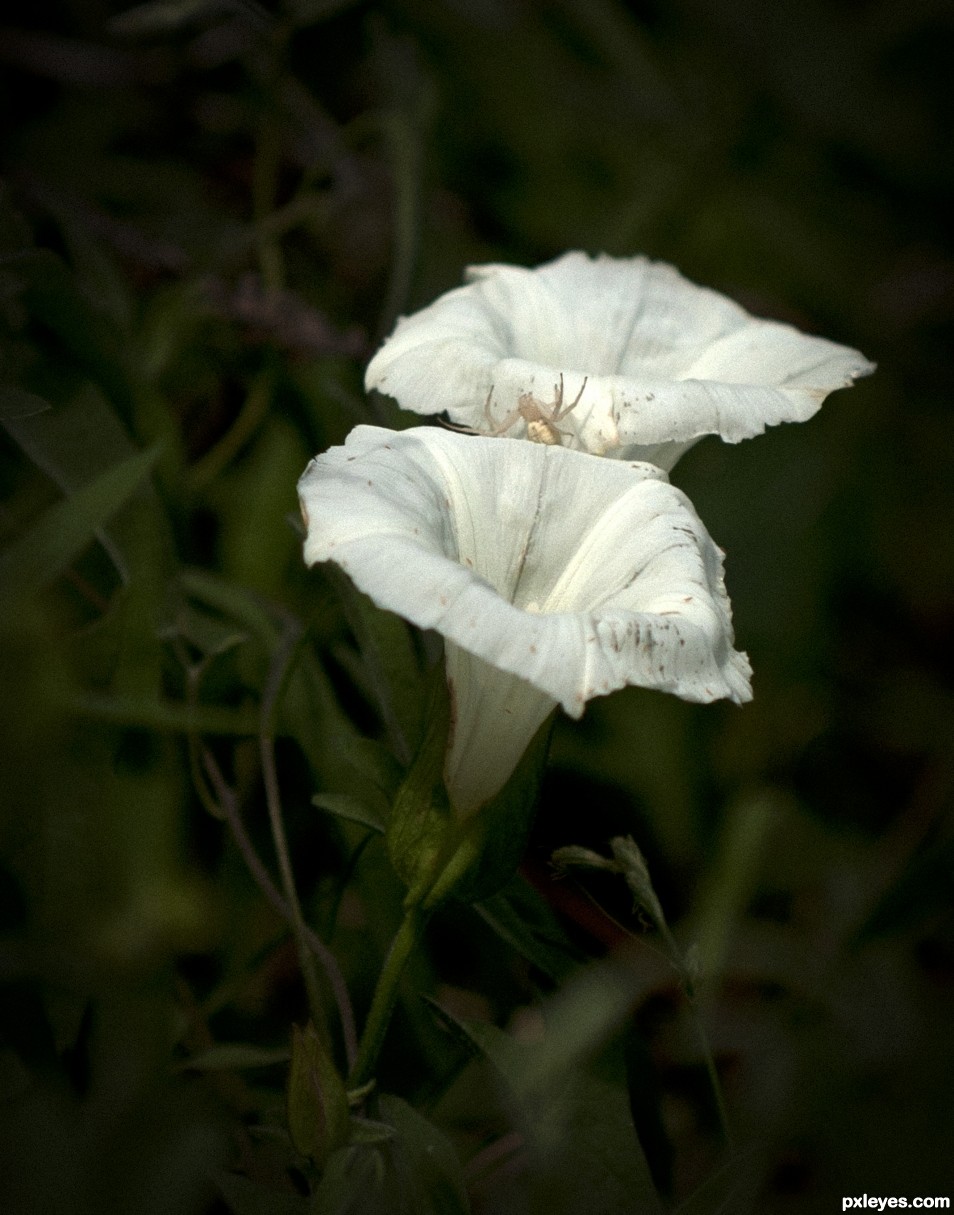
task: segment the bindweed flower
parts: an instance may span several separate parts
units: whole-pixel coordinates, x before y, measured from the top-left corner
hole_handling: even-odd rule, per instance
[[[402,407],[424,414],[446,413],[455,425],[481,433],[521,438],[624,459],[649,461],[667,470],[702,436],[713,433],[732,443],[761,434],[768,425],[810,419],[828,394],[874,369],[858,351],[798,331],[789,325],[757,319],[723,295],[690,283],[671,266],[638,257],[622,259],[571,252],[535,269],[493,264],[468,268],[468,285],[450,291],[414,315],[402,319],[367,367],[366,385],[394,397]]]
[[[425,427],[399,432],[359,425],[344,444],[314,458],[299,481],[308,565],[333,560],[375,603],[443,636],[452,718],[444,778],[456,814],[468,816],[502,788],[540,725],[558,704],[578,718],[588,700],[630,684],[656,688],[693,701],[750,700],[749,661],[733,649],[730,606],[723,586],[721,556],[686,497],[650,464],[598,460],[560,446],[501,442]]]

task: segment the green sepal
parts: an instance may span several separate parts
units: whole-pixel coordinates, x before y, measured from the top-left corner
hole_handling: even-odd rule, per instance
[[[527,841],[535,815],[546,762],[554,718],[551,714],[539,728],[512,775],[501,791],[479,809],[469,825],[469,833],[476,833],[479,843],[475,860],[453,887],[453,893],[459,900],[470,903],[487,899],[502,890],[514,876],[525,853]]]
[[[312,1197],[312,1211],[317,1215],[424,1215],[467,1215],[470,1209],[460,1165],[455,1150],[438,1128],[408,1104],[397,1097],[382,1095],[379,1100],[382,1121],[375,1124],[379,1135],[373,1139],[353,1137],[350,1144],[329,1158],[320,1182]]]
[[[386,833],[388,853],[395,870],[408,887],[407,905],[419,902],[432,883],[440,858],[445,852],[453,822],[443,778],[450,720],[450,703],[442,669],[435,673],[422,743],[395,797]]]
[[[309,1157],[320,1167],[332,1152],[347,1142],[350,1131],[350,1113],[347,1093],[344,1083],[313,1025],[309,1023],[303,1030],[293,1025],[291,1063],[287,1093],[287,1111],[289,1132],[296,1149],[303,1155]]]
[[[394,1139],[397,1133],[393,1127],[387,1123],[353,1115],[351,1121],[349,1143],[354,1144],[369,1144],[373,1145],[386,1143]]]

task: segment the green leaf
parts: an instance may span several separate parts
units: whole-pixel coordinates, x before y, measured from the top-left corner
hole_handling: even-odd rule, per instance
[[[0,385],[0,421],[4,421],[33,416],[46,411],[51,408],[48,402],[35,394],[13,385]]]
[[[91,307],[68,266],[50,250],[30,248],[2,258],[2,268],[15,275],[21,285],[23,302],[31,314],[56,334],[77,365],[96,381],[125,416],[131,417],[133,409],[133,396],[118,333]]]
[[[320,1166],[348,1138],[350,1113],[345,1085],[313,1026],[309,1023],[303,1031],[293,1026],[292,1059],[287,1094],[288,1130],[296,1149]]]
[[[916,855],[894,884],[884,891],[866,920],[858,930],[855,939],[856,946],[866,944],[880,936],[910,928],[950,912],[952,901],[951,875],[954,870],[954,837],[940,841]]]
[[[136,5],[112,18],[107,23],[108,30],[117,37],[145,38],[157,35],[168,35],[182,29],[232,16],[257,17],[256,24],[260,24],[264,11],[256,14],[256,8],[242,4],[235,0],[149,0],[149,2]]]
[[[352,1116],[351,1120],[349,1141],[353,1144],[381,1144],[392,1140],[396,1133],[394,1127],[386,1123],[362,1117]]]
[[[326,20],[357,4],[359,0],[287,0],[285,7],[290,19],[297,28],[304,28]]]
[[[489,1024],[459,1021],[442,1011],[442,1019],[491,1062],[507,1084],[513,1100],[515,1125],[525,1139],[532,1161],[527,1182],[532,1187],[533,1210],[561,1212],[596,1211],[622,1215],[650,1215],[662,1209],[633,1124],[626,1089],[596,1077],[589,1071],[588,1062],[627,1019],[640,989],[640,978],[624,959],[609,959],[586,969],[543,1006],[545,1033],[540,1041],[526,1046]]]
[[[103,677],[112,681],[113,691],[158,696],[161,679],[161,647],[157,639],[167,578],[177,562],[172,532],[161,498],[149,483],[144,483],[108,523],[97,531],[97,538],[111,559],[124,586],[122,596],[115,597],[107,626],[114,649]],[[136,456],[137,448],[116,410],[94,384],[87,383],[64,399],[55,401],[54,408],[39,415],[4,420],[4,426],[31,460],[69,496],[85,490],[114,467]],[[91,636],[77,637],[77,646],[97,645]]]
[[[378,1144],[355,1144],[340,1149],[331,1155],[326,1163],[320,1184],[313,1193],[310,1207],[311,1215],[371,1215],[398,1214],[383,1152]]]
[[[132,495],[156,463],[158,451],[154,448],[130,457],[66,499],[47,509],[34,524],[0,555],[0,608],[8,609],[34,595],[68,568],[79,556],[104,524]]]
[[[438,1128],[397,1096],[383,1095],[379,1100],[380,1114],[397,1130],[397,1139],[387,1146],[395,1170],[402,1211],[413,1215],[467,1215],[469,1208],[459,1160],[452,1146]]]
[[[287,1062],[291,1056],[287,1048],[264,1048],[242,1043],[223,1043],[217,1044],[178,1064],[177,1071],[226,1071],[265,1067]]]
[[[386,827],[384,821],[363,801],[350,794],[316,794],[312,799],[312,804],[336,816],[368,828],[378,834],[384,834]]]
[[[241,1175],[216,1169],[212,1174],[212,1178],[222,1197],[233,1215],[308,1215],[309,1209],[308,1200],[292,1193],[260,1185]]]
[[[209,608],[234,621],[269,649],[276,643],[279,630],[266,608],[263,598],[254,592],[213,572],[196,568],[185,568],[179,575],[179,583],[183,592]]]
[[[611,957],[581,970],[557,993],[545,1002],[543,1008],[546,1030],[541,1041],[527,1048],[482,1023],[468,1023],[465,1028],[480,1048],[499,1068],[520,1099],[559,1087],[565,1077],[592,1057],[627,1020],[631,1009],[642,992],[640,979],[626,959]]]
[[[753,1205],[761,1177],[755,1152],[750,1150],[738,1153],[708,1177],[692,1194],[675,1208],[671,1215],[736,1215],[753,1210]]]
[[[161,732],[245,736],[256,734],[259,728],[259,715],[256,709],[235,709],[170,701],[144,694],[128,693],[102,693],[77,690],[60,697],[61,706],[76,715],[119,725],[136,726]]]
[[[437,1215],[468,1215],[469,1207],[459,1161],[453,1148],[437,1127],[402,1100],[394,1096],[382,1095],[378,1103],[382,1122],[376,1125],[391,1133],[371,1140],[364,1135],[329,1158],[320,1184],[314,1194],[312,1211],[317,1215]]]
[[[231,626],[214,614],[205,611],[187,602],[182,602],[176,608],[174,620],[161,628],[161,635],[165,641],[181,638],[187,642],[205,658],[219,657],[248,640],[248,634]]]
[[[703,983],[721,973],[734,931],[743,914],[755,887],[767,840],[783,817],[772,790],[759,790],[738,800],[729,808],[722,830],[716,855],[684,936],[698,943],[698,959],[696,965]]]
[[[422,710],[425,698],[424,681],[407,622],[394,614],[377,607],[369,597],[358,590],[346,575],[332,567],[324,572],[335,587],[343,605],[348,622],[357,640],[364,666],[395,753],[404,764],[409,764],[420,742]]]
[[[282,700],[279,722],[282,729],[297,739],[323,784],[358,774],[391,801],[401,781],[402,771],[394,757],[382,743],[361,736],[343,712],[331,681],[313,653],[304,648],[298,656]],[[199,603],[233,621],[254,638],[259,647],[246,647],[247,661],[258,665],[257,679],[264,680],[270,654],[279,642],[280,630],[263,596],[221,576],[200,569],[186,569],[180,574],[179,583],[183,592]]]
[[[527,883],[517,876],[501,892],[473,905],[474,910],[498,936],[551,979],[558,982],[565,978],[573,967],[577,952],[567,939],[548,905]]]
[[[113,467],[134,456],[139,449],[119,415],[95,385],[88,383],[64,399],[54,401],[54,407],[38,415],[2,419],[4,426],[25,454],[68,495],[80,490]],[[142,596],[159,595],[157,588],[176,561],[171,529],[160,498],[150,485],[144,485],[121,514],[112,520],[99,537],[124,583],[133,581],[133,571],[138,575],[140,603],[129,608],[141,615],[146,629],[150,613],[143,610]]]
[[[465,877],[454,888],[455,897],[466,902],[485,900],[503,888],[513,877],[525,853],[527,840],[535,815],[553,724],[552,714],[540,727],[504,788],[477,812],[472,828],[481,834],[481,846],[478,860]]]

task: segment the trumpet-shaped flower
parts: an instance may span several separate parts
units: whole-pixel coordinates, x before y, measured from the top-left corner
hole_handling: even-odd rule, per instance
[[[487,434],[519,437],[625,459],[649,461],[667,470],[702,436],[713,433],[732,443],[761,434],[768,425],[811,418],[828,394],[874,369],[861,353],[779,323],[757,319],[723,295],[690,283],[671,266],[639,257],[621,259],[571,252],[535,269],[493,264],[468,268],[466,286],[450,291],[419,312],[401,320],[367,367],[366,384],[394,397],[402,407],[426,414],[445,412],[459,427]]]
[[[426,427],[399,432],[359,425],[343,445],[314,458],[299,481],[308,564],[333,560],[375,603],[443,636],[453,716],[444,779],[457,814],[470,814],[502,788],[536,731],[557,704],[577,718],[589,699],[628,685],[650,686],[702,703],[724,697],[740,703],[751,698],[748,659],[733,649],[730,609],[722,579],[721,556],[686,498],[651,464],[598,460],[560,446],[499,442]]]

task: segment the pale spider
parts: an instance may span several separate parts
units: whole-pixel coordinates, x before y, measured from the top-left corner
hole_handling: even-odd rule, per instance
[[[526,436],[529,441],[549,445],[562,445],[562,438],[569,433],[559,429],[558,423],[578,405],[585,389],[588,377],[584,377],[580,390],[572,402],[564,406],[564,379],[561,371],[558,384],[554,388],[554,397],[551,403],[540,402],[530,391],[519,396],[517,406],[501,423],[494,427],[490,411],[493,387],[488,394],[484,408],[484,412],[491,429],[479,432],[476,428],[443,423],[450,428],[466,433],[481,434],[487,437],[497,437],[507,432],[521,417],[526,424]]]

